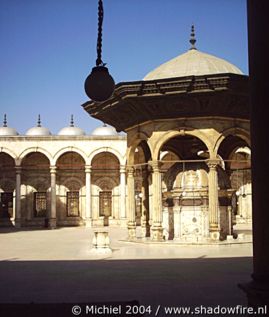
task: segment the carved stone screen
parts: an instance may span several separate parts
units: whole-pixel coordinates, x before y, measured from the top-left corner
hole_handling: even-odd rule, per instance
[[[44,217],[46,216],[47,208],[47,197],[46,192],[35,192],[34,195],[34,212],[36,217]]]
[[[71,192],[67,192],[67,216],[75,217],[79,216],[79,191],[69,191]]]

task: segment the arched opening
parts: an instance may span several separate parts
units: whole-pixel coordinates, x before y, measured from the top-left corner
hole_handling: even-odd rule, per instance
[[[21,165],[22,169],[21,180],[21,220],[23,225],[30,226],[32,225],[37,226],[44,226],[44,220],[48,217],[49,209],[49,202],[50,174],[49,169],[50,163],[48,158],[43,154],[39,152],[31,152],[26,155],[22,160]]]
[[[59,157],[56,163],[57,171],[56,182],[57,186],[56,189],[56,194],[57,224],[61,226],[75,226],[84,224],[85,212],[85,162],[81,155],[75,152],[70,151],[63,154]]]
[[[151,219],[150,206],[152,206],[152,178],[148,166],[148,162],[152,159],[150,150],[147,142],[143,140],[138,145],[135,149],[134,158],[134,175],[135,197],[135,222],[137,227],[141,226],[141,233],[142,237],[150,237],[150,227]]]
[[[14,205],[15,191],[15,163],[13,158],[9,155],[1,151],[0,156],[0,226],[8,226],[12,225],[11,220],[15,216],[14,211],[15,203]]]
[[[120,220],[120,191],[119,187],[120,183],[120,163],[117,157],[113,154],[109,152],[102,152],[93,157],[92,162],[92,206],[93,226],[99,226],[118,225]]]
[[[218,153],[220,154],[224,161],[225,165],[225,172],[229,179],[230,203],[232,211],[233,223],[240,232],[240,225],[249,224],[252,222],[252,202],[251,179],[251,151],[246,141],[239,137],[238,136],[228,135],[220,145]]]
[[[188,241],[196,241],[208,237],[209,231],[208,204],[208,168],[206,161],[209,157],[208,150],[205,144],[199,139],[191,135],[180,135],[167,140],[162,146],[159,153],[160,170],[162,177],[162,205],[164,237],[169,240],[178,239]]]

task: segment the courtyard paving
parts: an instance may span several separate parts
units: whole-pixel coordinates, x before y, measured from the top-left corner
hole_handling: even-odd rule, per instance
[[[124,302],[135,300],[144,305],[162,305],[187,306],[206,305],[213,306],[220,305],[227,306],[246,305],[246,298],[236,284],[249,281],[252,270],[252,247],[251,243],[225,245],[207,245],[191,246],[187,245],[138,243],[126,242],[127,230],[122,228],[110,228],[109,232],[111,241],[112,255],[106,258],[96,258],[90,251],[92,247],[93,230],[89,228],[77,227],[79,228],[62,228],[54,230],[47,230],[43,229],[31,230],[0,229],[0,303],[82,303],[105,302]]]

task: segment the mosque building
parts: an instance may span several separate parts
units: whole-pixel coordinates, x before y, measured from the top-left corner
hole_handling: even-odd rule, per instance
[[[0,130],[0,226],[33,227],[88,226],[92,227],[119,226],[128,228],[129,239],[145,238],[157,241],[170,240],[195,241],[226,239],[227,235],[233,235],[233,224],[238,223],[251,223],[250,123],[249,118],[248,79],[237,67],[222,59],[199,51],[196,47],[195,33],[192,27],[190,50],[161,65],[145,76],[143,80],[117,84],[114,94],[105,102],[88,101],[82,106],[91,116],[106,123],[88,135],[75,124],[72,116],[70,126],[62,128],[57,135],[52,135],[48,128],[42,127],[40,116],[36,126],[26,131],[25,135],[19,135],[15,129],[8,127],[6,117]]]

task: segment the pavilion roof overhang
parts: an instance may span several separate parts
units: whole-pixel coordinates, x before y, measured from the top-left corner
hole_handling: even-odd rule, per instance
[[[145,81],[122,82],[116,85],[114,93],[108,100],[101,102],[88,101],[81,106],[93,117],[98,119],[115,127],[117,131],[124,131],[129,128],[151,120],[176,118],[185,117],[217,117],[215,116],[234,118],[249,119],[250,109],[249,103],[248,80],[248,76],[233,74],[218,74],[214,75],[193,76]]]

